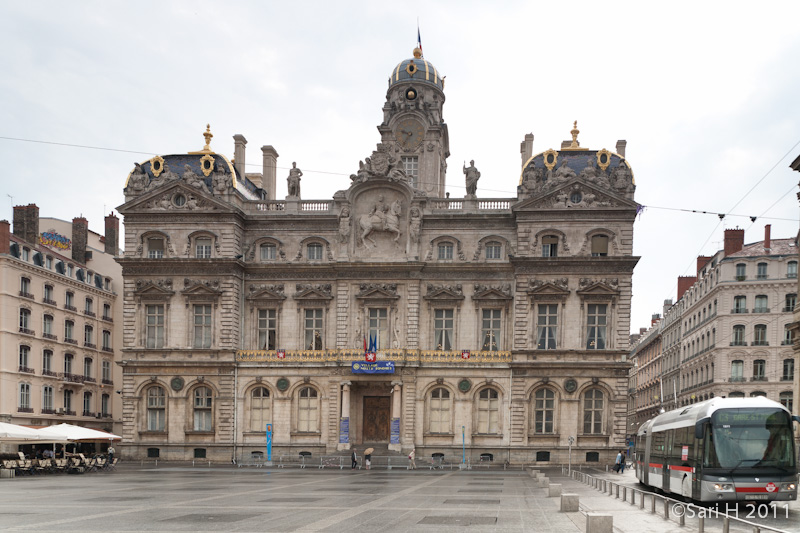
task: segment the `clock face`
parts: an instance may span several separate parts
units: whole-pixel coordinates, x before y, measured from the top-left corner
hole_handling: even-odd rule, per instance
[[[396,127],[395,132],[395,136],[398,143],[401,147],[407,150],[415,148],[422,142],[425,133],[424,126],[417,120],[412,118],[408,118],[400,121]]]

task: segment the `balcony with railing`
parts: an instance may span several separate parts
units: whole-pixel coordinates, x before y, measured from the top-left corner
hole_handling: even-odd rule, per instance
[[[76,312],[77,312],[77,308],[74,306],[68,304],[64,304],[64,309],[69,311]]]
[[[752,313],[756,314],[757,313],[768,313],[770,312],[770,308],[766,307],[757,307],[752,310]]]
[[[46,298],[44,298],[43,301],[43,303],[53,306],[57,306],[57,302],[54,300]]]
[[[285,214],[305,214],[333,213],[335,203],[331,200],[310,200],[290,201],[277,200],[279,201],[256,201],[248,202],[245,207],[248,211],[257,212],[271,212]],[[474,201],[460,199],[438,198],[428,200],[429,209],[437,211],[443,210],[452,211],[480,211],[508,211],[514,199],[504,198],[487,198]]]
[[[66,343],[77,345],[77,340],[73,338],[65,338],[64,341]]]
[[[24,373],[35,374],[35,370],[32,368],[26,366],[20,365],[18,371],[22,373]]]
[[[752,376],[750,379],[750,381],[768,381],[768,378],[764,375],[758,375],[756,376]]]
[[[41,411],[42,414],[56,414],[56,410],[51,408],[42,408]]]
[[[83,378],[85,382],[92,383],[96,383],[96,379],[94,377],[90,376],[84,376]]]
[[[733,376],[735,377],[730,377],[728,381],[733,383],[740,382],[746,382],[746,378],[742,376]]]
[[[84,376],[79,374],[75,374],[67,372],[63,372],[59,374],[59,378],[64,382],[81,384],[84,382]]]
[[[82,416],[87,417],[93,417],[94,415],[95,414],[91,411],[88,411],[84,410],[82,414]]]
[[[113,348],[112,348],[109,346],[103,346],[102,349],[102,351],[110,353],[113,353]]]
[[[105,321],[113,323],[113,318],[110,316],[104,315],[100,318],[104,321]]]
[[[792,381],[794,380],[794,376],[792,375],[787,375],[785,374],[781,376],[781,381]]]
[[[44,338],[57,341],[58,339],[57,335],[50,333],[43,333],[42,336]]]
[[[64,412],[64,414],[71,416],[75,416],[76,414],[77,413],[73,410],[65,409]]]
[[[35,300],[35,296],[31,293],[24,291],[19,291],[19,295],[20,297],[32,300]]]
[[[453,351],[431,350],[389,349],[376,352],[376,362],[388,361],[399,363],[411,362],[421,364],[448,364],[460,366],[487,363],[496,363],[507,364],[511,362],[511,351],[479,351],[457,350]],[[279,364],[305,362],[311,363],[320,362],[328,362],[344,364],[361,363],[367,364],[363,350],[333,349],[329,350],[241,350],[236,352],[235,361],[242,363]]]
[[[755,340],[751,342],[751,346],[769,346],[769,342],[765,340]]]
[[[33,413],[33,408],[29,407],[18,407],[17,411],[21,413]]]
[[[35,331],[24,327],[19,327],[19,332],[28,335],[35,335]]]
[[[104,377],[101,381],[102,384],[105,385],[109,385],[113,386],[113,380],[105,378]]]
[[[84,310],[84,315],[94,318],[96,317],[96,313],[90,310]]]
[[[42,375],[44,376],[55,377],[59,377],[58,373],[48,369],[46,369],[42,371]]]
[[[96,344],[95,344],[88,342],[84,342],[84,347],[87,348],[91,349],[95,349],[97,348]]]
[[[734,308],[731,310],[731,314],[744,314],[748,313],[748,309],[744,308]]]

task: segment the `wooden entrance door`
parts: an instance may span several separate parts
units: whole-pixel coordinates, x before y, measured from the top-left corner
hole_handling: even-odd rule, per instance
[[[362,442],[380,442],[384,441],[388,442],[390,431],[390,397],[386,396],[374,397],[367,396],[363,398],[363,431]]]

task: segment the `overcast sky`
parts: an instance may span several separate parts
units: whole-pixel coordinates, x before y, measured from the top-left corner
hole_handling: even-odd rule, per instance
[[[711,255],[721,247],[724,228],[745,227],[747,243],[762,240],[765,223],[771,223],[773,239],[794,237],[798,230],[797,178],[787,165],[800,154],[800,2],[546,2],[314,2],[26,1],[0,0],[0,150],[2,164],[2,218],[12,219],[12,205],[37,203],[41,215],[69,219],[84,214],[93,230],[103,232],[103,216],[123,203],[123,182],[134,164],[156,155],[201,150],[206,122],[211,124],[213,149],[232,158],[234,133],[248,139],[248,171],[261,172],[261,145],[272,144],[279,153],[278,198],[285,196],[287,170],[295,160],[303,171],[303,198],[330,198],[336,190],[347,188],[359,162],[375,148],[389,73],[398,62],[411,56],[419,20],[425,57],[446,77],[444,117],[450,133],[448,188],[454,198],[464,196],[463,161],[473,159],[481,172],[478,197],[513,197],[520,174],[519,144],[527,132],[535,135],[534,154],[560,145],[577,119],[582,147],[614,150],[617,139],[624,139],[637,184],[636,201],[647,207],[635,224],[634,253],[642,258],[635,269],[632,332],[647,324],[666,298],[675,298],[677,275],[692,275],[697,254]],[[11,138],[143,152],[139,154],[18,141]],[[699,210],[730,214],[723,218],[668,209]]]

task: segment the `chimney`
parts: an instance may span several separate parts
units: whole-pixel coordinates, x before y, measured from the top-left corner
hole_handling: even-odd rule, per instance
[[[697,258],[696,269],[696,273],[700,273],[702,269],[706,266],[711,259],[711,256],[698,256]]]
[[[624,158],[625,157],[625,153],[627,141],[625,140],[618,140],[616,144],[616,153],[623,157]]]
[[[79,263],[85,264],[87,257],[88,225],[88,220],[83,217],[75,217],[72,222],[72,258]]]
[[[117,257],[119,249],[119,219],[112,213],[105,217],[105,236],[104,243],[105,247],[104,252],[109,255]]]
[[[677,300],[680,300],[685,292],[697,281],[697,276],[678,276],[678,287]]]
[[[520,144],[521,156],[523,168],[527,161],[531,158],[532,154],[534,137],[533,133],[525,134],[524,141]]]
[[[38,243],[39,229],[39,210],[36,204],[29,204],[26,206],[14,206],[13,223],[13,234],[32,244]]]
[[[771,249],[771,224],[766,224],[765,227],[764,248],[767,253],[769,253]]]
[[[742,250],[744,242],[744,230],[737,228],[735,229],[726,229],[724,233],[724,255],[729,256]]]
[[[648,328],[641,327],[639,333],[640,336],[644,335],[646,333]]]
[[[651,327],[656,325],[656,323],[661,319],[660,314],[656,313],[652,315],[651,320]]]
[[[8,254],[10,251],[10,223],[6,220],[0,220],[0,254]]]
[[[277,159],[279,155],[275,149],[270,145],[266,145],[261,148],[263,156],[262,187],[265,192],[266,192],[268,200],[276,200],[276,171]]]
[[[246,177],[245,156],[245,147],[247,142],[244,136],[240,134],[235,134],[233,138],[235,142],[234,155],[234,164],[238,177],[244,178]]]
[[[668,310],[672,307],[673,303],[673,299],[665,299],[663,305],[663,315],[666,316]]]

